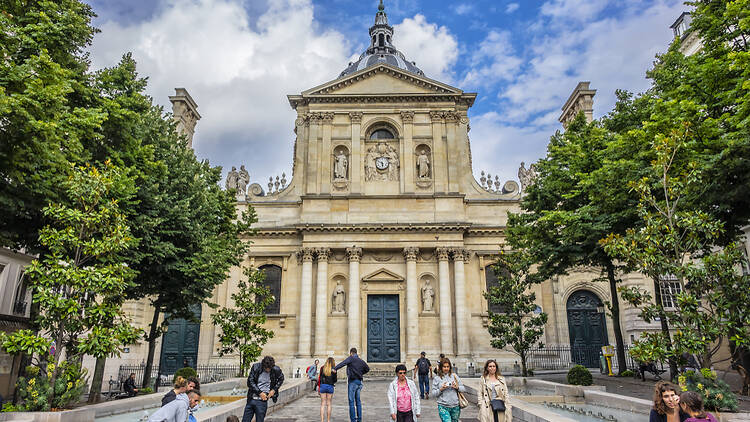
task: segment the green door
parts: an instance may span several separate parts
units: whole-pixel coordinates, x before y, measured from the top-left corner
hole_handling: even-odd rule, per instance
[[[573,293],[567,301],[567,311],[571,350],[571,358],[573,362],[590,368],[599,366],[599,355],[601,347],[608,344],[605,318],[603,312],[599,313],[599,308],[603,306],[601,301],[593,292],[583,290]]]
[[[400,362],[400,332],[399,309],[399,295],[368,295],[367,320],[367,362]]]
[[[197,363],[198,345],[200,333],[200,324],[183,319],[170,320],[167,332],[163,335],[160,362],[160,373],[168,375],[174,374],[176,370],[186,366],[196,368]],[[202,313],[199,305],[192,310],[199,321]]]

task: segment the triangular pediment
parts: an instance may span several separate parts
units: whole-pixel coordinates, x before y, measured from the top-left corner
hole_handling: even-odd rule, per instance
[[[398,68],[385,63],[370,67],[305,91],[301,95],[305,97],[317,96],[356,95],[395,95],[402,94],[413,95],[418,94],[460,95],[464,92],[459,89],[425,77]]]
[[[378,281],[403,281],[404,278],[384,268],[382,268],[366,276],[362,280],[363,282]]]

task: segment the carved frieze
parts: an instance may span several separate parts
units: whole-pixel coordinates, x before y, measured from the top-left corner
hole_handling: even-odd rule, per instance
[[[365,158],[364,165],[365,181],[399,181],[400,158],[396,148],[384,142],[381,142],[376,145],[368,148]]]

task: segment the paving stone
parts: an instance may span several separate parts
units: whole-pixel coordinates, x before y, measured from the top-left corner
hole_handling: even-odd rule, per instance
[[[385,422],[390,421],[388,401],[386,391],[390,380],[366,380],[361,393],[363,422]],[[318,394],[313,391],[293,403],[268,416],[264,421],[268,422],[314,422],[320,420],[320,400]],[[333,397],[333,408],[331,422],[345,422],[349,420],[349,409],[347,396],[346,383],[336,384],[336,391]],[[437,411],[437,402],[433,399],[428,400],[422,400],[422,414],[418,421],[423,422],[440,422]],[[460,421],[465,422],[478,422],[478,410],[475,405],[462,409]]]

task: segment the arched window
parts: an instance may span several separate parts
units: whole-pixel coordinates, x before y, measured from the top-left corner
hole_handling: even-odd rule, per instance
[[[384,35],[382,34],[381,33],[378,37],[378,41],[379,47],[384,47]]]
[[[270,291],[274,299],[266,308],[265,313],[268,314],[280,314],[281,282],[281,267],[274,265],[264,265],[258,268],[266,274],[263,283]]]
[[[26,311],[27,305],[26,299],[28,286],[25,277],[25,272],[26,271],[22,270],[19,277],[14,295],[13,312],[18,315],[24,315]]]
[[[492,287],[498,287],[498,276],[495,270],[495,264],[490,264],[485,267],[486,289],[489,293]],[[488,309],[492,312],[497,313],[501,313],[505,312],[504,307],[499,304],[493,304],[488,299]]]
[[[380,129],[374,130],[370,136],[370,140],[391,139],[395,139],[394,135],[389,130],[380,128],[382,129]]]

